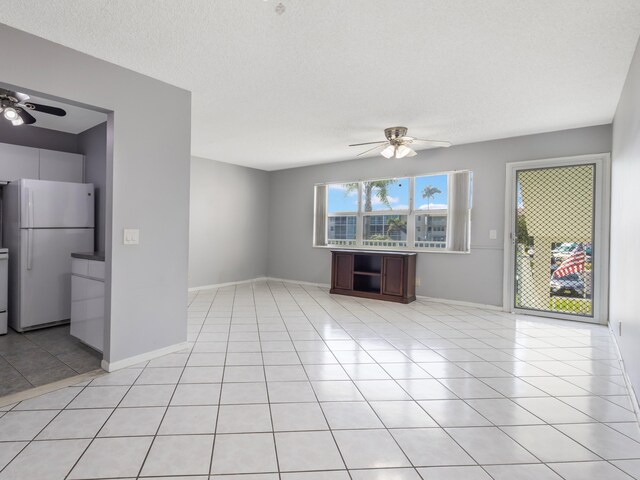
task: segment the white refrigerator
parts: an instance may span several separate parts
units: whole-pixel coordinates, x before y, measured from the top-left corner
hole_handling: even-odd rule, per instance
[[[9,302],[8,309],[9,325],[18,332],[51,325],[69,320],[71,301],[71,252],[90,252],[94,250],[94,186],[89,184],[22,179],[7,184],[3,190],[3,228],[4,244],[9,250]]]

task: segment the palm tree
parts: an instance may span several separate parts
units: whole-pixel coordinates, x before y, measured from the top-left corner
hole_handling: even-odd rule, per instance
[[[371,212],[373,209],[372,200],[372,196],[374,192],[379,201],[390,209],[392,209],[390,204],[388,187],[395,182],[392,180],[379,180],[377,181],[363,182],[364,210],[366,212]],[[359,183],[350,183],[346,185],[346,194],[353,192],[357,192],[359,187]]]
[[[428,185],[423,189],[422,193],[422,197],[427,199],[428,205],[428,210],[430,210],[430,202],[433,197],[438,194],[442,193],[440,189],[436,187],[429,185]]]
[[[387,223],[388,227],[387,230],[387,235],[392,238],[392,234],[396,232],[401,233],[405,233],[406,235],[407,229],[407,222],[399,217],[390,218]]]

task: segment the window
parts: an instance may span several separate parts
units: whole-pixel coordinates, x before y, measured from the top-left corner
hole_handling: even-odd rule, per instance
[[[415,249],[457,251],[465,252],[469,250],[469,241],[472,174],[468,170],[412,177],[395,178],[315,185],[315,198],[314,246],[344,246],[349,247]]]
[[[358,207],[359,186],[356,182],[350,184],[332,184],[327,186],[327,234],[326,243],[329,245],[335,245],[356,246],[356,230]]]
[[[362,245],[377,247],[407,247],[407,224],[409,208],[409,177],[399,179],[386,179],[362,182],[363,228]]]
[[[445,249],[448,211],[448,174],[441,174],[415,177],[414,190],[415,209],[417,213],[415,223],[416,227],[415,248],[424,248]]]

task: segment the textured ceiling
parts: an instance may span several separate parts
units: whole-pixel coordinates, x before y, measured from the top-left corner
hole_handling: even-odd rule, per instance
[[[282,0],[287,9],[281,16],[275,13],[276,0],[61,0],[46,2],[34,0],[0,0],[1,22],[192,91],[192,155],[270,170],[353,158],[359,151],[346,144],[381,139],[384,126],[405,125],[414,136],[462,143],[606,123],[611,121],[640,31],[640,0],[402,0]],[[170,112],[171,98],[160,99]]]

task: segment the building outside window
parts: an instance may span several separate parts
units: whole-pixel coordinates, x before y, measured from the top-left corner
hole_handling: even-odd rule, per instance
[[[356,238],[356,216],[334,215],[328,217],[328,240],[351,240]]]

